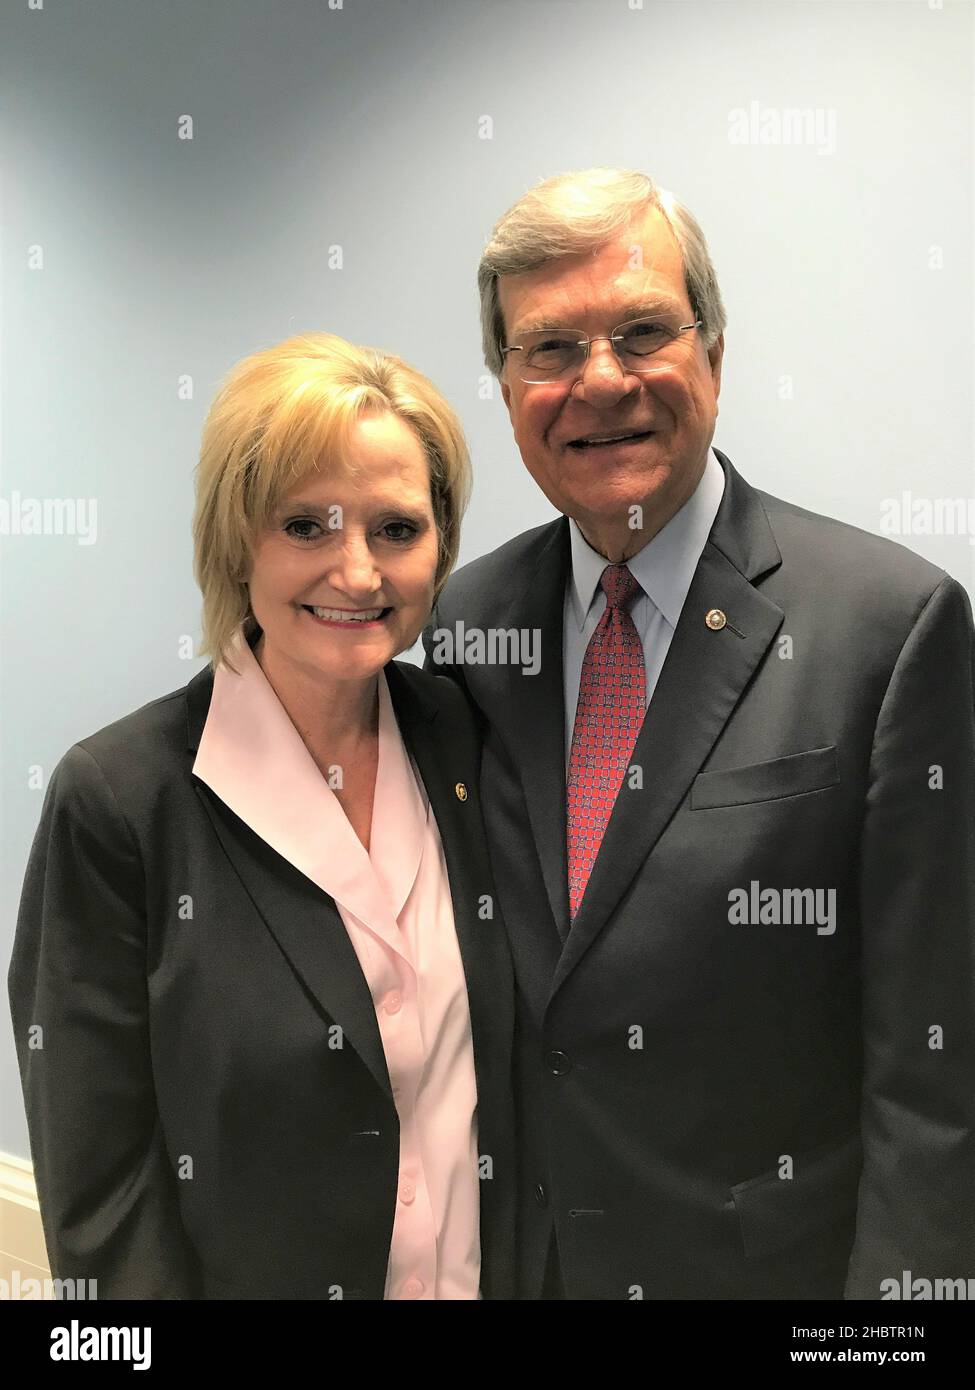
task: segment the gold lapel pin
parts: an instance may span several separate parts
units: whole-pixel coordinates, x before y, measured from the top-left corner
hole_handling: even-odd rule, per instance
[[[460,801],[466,801],[468,797],[468,792],[466,786],[462,782],[458,782],[455,786],[455,794]]]
[[[709,629],[716,631],[723,629],[726,626],[727,620],[725,613],[720,609],[714,608],[709,610],[705,617],[705,622]]]

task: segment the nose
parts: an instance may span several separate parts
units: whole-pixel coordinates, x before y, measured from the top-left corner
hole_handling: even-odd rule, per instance
[[[346,532],[343,542],[333,553],[333,562],[328,573],[328,582],[336,590],[355,597],[369,596],[378,592],[382,584],[382,579],[366,536]]]
[[[612,405],[639,388],[639,378],[626,372],[610,341],[603,338],[591,341],[587,358],[580,376],[573,385],[571,393],[575,398],[595,407],[604,408]]]

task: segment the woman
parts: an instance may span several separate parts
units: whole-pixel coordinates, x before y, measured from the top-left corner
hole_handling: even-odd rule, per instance
[[[427,380],[402,362],[325,334],[296,337],[237,364],[204,424],[194,524],[195,572],[203,594],[204,669],[187,684],[71,747],[52,775],[27,872],[8,982],[47,1248],[56,1278],[96,1279],[98,1298],[513,1298],[512,973],[486,855],[476,787],[478,740],[462,694],[450,680],[392,660],[414,644],[456,558],[470,469],[455,414]]]

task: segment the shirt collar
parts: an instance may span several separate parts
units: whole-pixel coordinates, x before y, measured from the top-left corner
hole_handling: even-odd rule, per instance
[[[676,626],[682,607],[723,496],[725,481],[723,469],[713,450],[709,448],[706,465],[695,491],[680,509],[644,547],[626,562],[632,574],[672,628]],[[570,518],[571,578],[569,593],[573,620],[581,632],[599,586],[600,577],[609,561],[589,545],[574,519]]]
[[[369,854],[363,846],[240,630],[231,647],[238,675],[221,662],[215,668],[209,709],[192,770],[240,819],[288,861],[382,937],[396,939],[396,919],[409,896],[420,865],[428,811],[401,738],[384,673],[379,674],[378,762]]]

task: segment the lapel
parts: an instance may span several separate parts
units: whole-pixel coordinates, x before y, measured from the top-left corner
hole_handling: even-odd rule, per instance
[[[538,560],[524,596],[515,607],[519,626],[537,626],[542,630],[543,663],[537,678],[523,678],[517,668],[498,668],[509,685],[504,698],[518,709],[517,719],[506,718],[507,736],[513,745],[553,915],[565,946],[556,963],[549,999],[560,989],[606,923],[680,804],[784,619],[783,611],[754,587],[754,580],[781,564],[781,557],[758,493],[738,474],[725,454],[715,450],[727,478],[723,498],[693,579],[630,764],[642,768],[642,789],[634,789],[624,779],[578,914],[569,931],[565,837],[564,712],[562,657],[562,613],[569,558],[568,524],[563,518],[541,537]],[[728,624],[716,632],[703,621],[712,607],[724,611]]]
[[[392,1092],[372,996],[334,900],[326,891],[270,845],[192,770],[206,720],[213,690],[213,667],[208,664],[187,686],[187,745],[190,759],[188,768],[196,791],[226,853],[266,925],[301,982],[331,1019],[340,1025],[346,1038],[392,1103]]]
[[[541,655],[538,673],[526,676],[516,664],[502,664],[484,669],[484,679],[493,686],[493,695],[485,702],[518,771],[554,924],[568,921],[567,855],[565,829],[565,725],[562,648],[564,591],[570,563],[569,521],[564,517],[542,530],[534,563],[523,581],[512,585],[510,605],[499,612],[498,627],[540,633]],[[536,924],[540,937],[539,945],[555,960],[559,942],[551,922]]]
[[[484,1100],[499,1081],[486,1064],[496,1053],[488,1048],[489,1039],[510,1040],[513,1023],[513,977],[506,937],[496,918],[481,919],[480,902],[486,896],[497,899],[487,854],[477,782],[479,751],[472,719],[468,738],[464,738],[461,726],[446,710],[439,719],[440,703],[434,694],[436,678],[406,662],[392,662],[384,669],[403,739],[416,762],[437,823],[448,874],[457,938],[467,982],[479,1102]],[[457,783],[463,783],[468,796],[462,801],[457,795]]]
[[[192,781],[225,852],[268,928],[304,987],[313,995],[322,1010],[341,1026],[344,1034],[391,1103],[393,1098],[374,1002],[333,896],[324,888],[327,874],[342,876],[343,865],[306,863],[309,873],[298,869],[192,772],[213,694],[213,668],[209,664],[187,684],[187,744]],[[458,939],[471,993],[472,1031],[490,1024],[486,1004],[498,1005],[490,975],[482,974],[491,945],[477,916],[475,886],[483,894],[492,890],[479,881],[470,892],[457,890],[477,876],[469,856],[484,854],[471,818],[477,813],[456,797],[455,782],[473,783],[475,766],[457,767],[434,742],[438,702],[424,689],[401,674],[400,663],[390,662],[385,669],[390,698],[405,742],[414,756],[437,820],[450,878]],[[416,870],[412,845],[404,847],[404,861],[392,870],[397,880],[397,902],[407,896]],[[378,905],[371,902],[371,890],[359,887],[354,912],[372,925],[382,927]],[[499,1001],[503,1010],[510,1010],[509,991]]]

